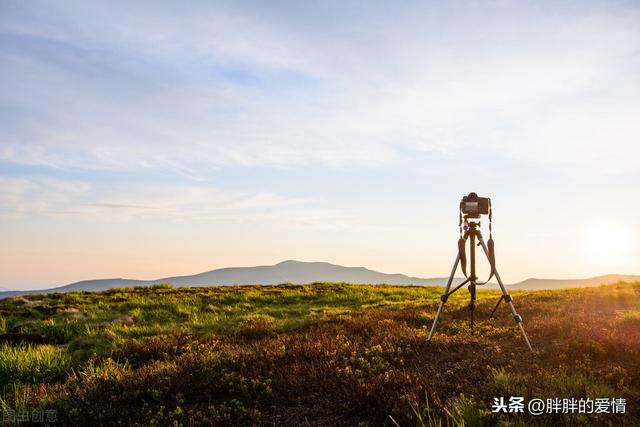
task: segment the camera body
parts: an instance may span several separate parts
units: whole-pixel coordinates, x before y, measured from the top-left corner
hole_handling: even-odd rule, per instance
[[[468,195],[463,197],[460,203],[460,209],[463,214],[468,218],[478,218],[482,215],[486,215],[489,214],[490,204],[490,199],[483,197],[479,197],[476,193],[472,192]]]

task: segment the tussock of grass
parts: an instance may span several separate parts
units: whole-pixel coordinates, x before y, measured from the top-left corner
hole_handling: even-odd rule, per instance
[[[14,382],[27,383],[33,383],[41,381],[49,382],[61,378],[66,372],[70,366],[70,360],[66,353],[58,347],[51,345],[32,345],[24,344],[15,346],[3,342],[0,346],[0,387]]]

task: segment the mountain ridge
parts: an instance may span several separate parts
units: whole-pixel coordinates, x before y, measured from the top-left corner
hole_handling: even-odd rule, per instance
[[[142,286],[151,286],[163,283],[170,283],[174,286],[200,287],[218,285],[269,285],[283,283],[291,283],[298,284],[318,282],[332,282],[434,286],[444,286],[448,277],[422,278],[414,277],[399,273],[382,273],[363,267],[347,267],[326,262],[306,262],[294,260],[286,260],[273,265],[263,265],[251,267],[225,267],[191,275],[173,276],[150,280],[115,278],[84,280],[57,287],[39,290],[28,290],[0,291],[0,298],[30,294],[79,291],[101,291],[114,288]],[[538,290],[597,286],[622,281],[640,281],[640,276],[613,274],[582,279],[548,279],[530,278],[514,284],[506,285],[510,290]],[[453,285],[461,283],[463,278],[455,277]],[[487,288],[498,288],[496,283],[488,283]]]

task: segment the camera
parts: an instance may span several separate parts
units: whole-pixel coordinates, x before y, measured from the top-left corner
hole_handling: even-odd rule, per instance
[[[490,199],[483,197],[479,197],[476,193],[472,192],[463,197],[460,203],[460,209],[463,214],[467,217],[472,218],[478,218],[482,215],[486,215],[489,214]]]

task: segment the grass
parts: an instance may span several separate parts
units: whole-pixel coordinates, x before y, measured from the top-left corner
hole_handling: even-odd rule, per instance
[[[441,288],[381,286],[320,283],[308,285],[240,286],[177,289],[166,285],[149,288],[117,289],[104,292],[37,295],[0,300],[0,326],[5,340],[0,345],[1,407],[57,409],[59,423],[73,425],[97,419],[109,424],[172,425],[210,424],[219,425],[397,425],[401,426],[584,425],[640,425],[640,284],[623,283],[599,288],[514,293],[514,302],[523,318],[536,352],[529,352],[505,306],[500,308],[496,319],[486,320],[498,295],[495,291],[479,291],[477,333],[470,336],[466,295],[463,291],[450,298],[431,346],[426,346],[426,334],[438,304]],[[626,397],[627,414],[582,416],[493,414],[489,411],[494,396],[523,396],[527,398],[598,397]]]
[[[50,345],[31,345],[27,344],[13,345],[5,343],[0,343],[0,387],[17,382],[22,383],[36,383],[42,381],[50,382],[62,377],[70,367],[70,359],[65,351],[57,347]]]

